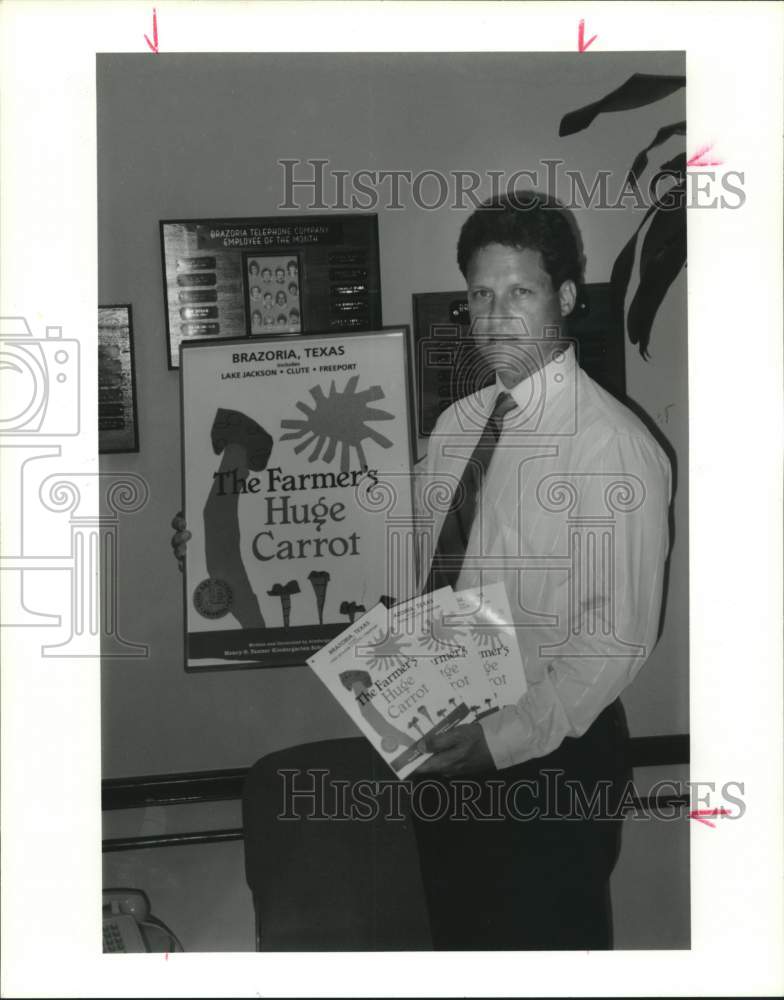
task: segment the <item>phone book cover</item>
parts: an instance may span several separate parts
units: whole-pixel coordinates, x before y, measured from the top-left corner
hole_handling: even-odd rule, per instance
[[[527,692],[527,683],[522,656],[512,618],[507,592],[503,581],[455,592],[455,600],[460,613],[454,620],[457,626],[468,631],[476,650],[491,692],[490,707],[497,708],[517,702]],[[450,628],[450,619],[446,618],[445,627]]]
[[[467,653],[455,649],[460,644],[453,638],[446,641],[433,636],[433,626],[438,627],[445,613],[455,614],[456,606],[451,588],[444,589],[389,608],[379,603],[308,660],[308,664],[399,778],[405,778],[430,756],[425,747],[425,736],[446,731],[465,721],[472,721],[467,695],[471,689],[468,684],[453,684],[459,673],[444,670],[448,665],[467,661]]]
[[[463,599],[449,587],[388,607],[380,603],[308,660],[308,664],[400,779],[406,777],[430,756],[426,749],[425,737],[443,732],[457,725],[474,722],[495,711],[518,691],[525,691],[525,679],[514,633],[511,627],[502,583],[500,593],[494,588],[491,600],[482,602],[472,591]],[[499,635],[490,643],[483,638],[483,629],[491,629],[501,621]],[[497,680],[498,664],[509,657],[502,684]],[[522,676],[513,680],[511,674],[516,669]]]

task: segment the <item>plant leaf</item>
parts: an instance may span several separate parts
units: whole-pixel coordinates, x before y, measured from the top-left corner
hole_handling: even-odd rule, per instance
[[[646,221],[659,205],[656,201],[647,211],[641,222],[615,260],[612,270],[610,279],[612,307],[623,323],[625,300],[633,265],[637,238]]]
[[[577,133],[588,127],[599,114],[628,110],[645,106],[663,98],[685,86],[686,80],[685,76],[671,76],[655,74],[638,74],[633,75],[621,86],[600,100],[567,114],[562,118],[559,128],[559,136],[565,136]]]
[[[665,207],[670,203],[671,193],[686,183],[684,175],[676,180],[650,207],[643,217],[642,221],[632,234],[624,247],[615,259],[610,277],[610,291],[613,309],[623,325],[624,308],[626,301],[626,294],[631,276],[637,239],[643,227],[653,213],[658,210],[670,214],[674,209]],[[670,162],[675,164],[675,159]],[[631,330],[629,336],[631,340]]]
[[[649,145],[638,154],[633,163],[627,179],[627,183],[632,180],[637,181],[639,177],[648,165],[648,153],[653,149],[665,142],[674,135],[686,135],[686,121],[681,121],[663,127],[659,130],[654,138]]]
[[[640,257],[640,281],[629,308],[627,326],[631,342],[638,344],[641,356],[647,357],[651,330],[656,313],[673,281],[684,265],[687,251],[686,228],[686,185],[685,180],[668,191],[669,196],[679,195],[677,207],[666,209],[660,208],[656,211],[643,241]]]
[[[680,239],[685,230],[685,208],[686,186],[685,180],[682,180],[667,190],[667,206],[658,208],[644,238],[640,255],[640,275],[642,279],[648,270],[655,266],[669,245]]]
[[[661,165],[659,168],[659,173],[670,173],[685,176],[686,170],[686,152],[678,154],[672,159]],[[681,178],[680,176],[676,179],[680,182]]]
[[[624,310],[626,293],[629,283],[634,259],[636,243],[639,232],[639,227],[633,234],[619,254],[614,263],[611,274],[610,280],[611,302],[614,315],[620,318],[621,325],[625,325],[624,318]]]

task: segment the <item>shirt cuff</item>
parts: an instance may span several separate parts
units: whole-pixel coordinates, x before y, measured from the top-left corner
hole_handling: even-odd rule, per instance
[[[480,720],[484,730],[489,750],[497,768],[502,769],[547,755],[558,747],[566,736],[577,735],[555,690],[547,677],[531,685],[516,705],[506,705],[497,712]]]
[[[479,720],[484,732],[487,745],[497,769],[502,770],[535,755],[533,751],[533,742],[534,728],[528,716],[521,716],[513,705],[509,705]],[[531,752],[526,755],[526,747],[531,743]]]

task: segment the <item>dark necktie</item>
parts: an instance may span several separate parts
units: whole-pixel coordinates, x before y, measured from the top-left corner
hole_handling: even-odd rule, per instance
[[[500,435],[503,417],[517,405],[508,392],[502,392],[497,398],[493,411],[465,468],[440,532],[429,575],[423,592],[427,593],[448,585],[455,586],[460,573],[481,493],[482,485]]]

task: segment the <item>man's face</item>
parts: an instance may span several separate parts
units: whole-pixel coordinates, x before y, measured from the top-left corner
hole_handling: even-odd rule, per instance
[[[552,281],[543,264],[540,251],[522,250],[499,244],[489,244],[473,254],[467,269],[468,301],[473,334],[477,349],[484,362],[497,373],[507,389],[516,384],[549,361],[554,349],[564,347],[560,338],[552,335],[552,328],[560,328],[562,321],[573,309],[576,296],[575,282],[565,281],[558,290],[553,288]]]

